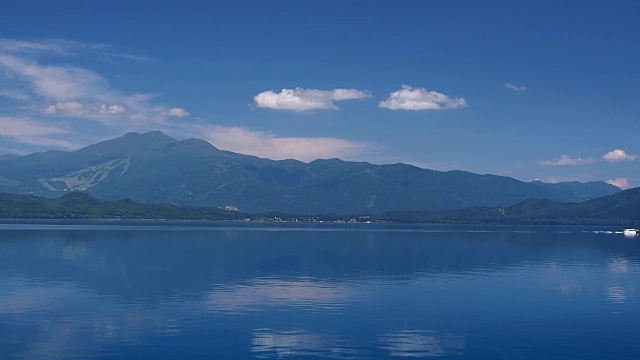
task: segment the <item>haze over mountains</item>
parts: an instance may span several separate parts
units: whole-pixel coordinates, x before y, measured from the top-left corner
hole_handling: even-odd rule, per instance
[[[462,171],[445,172],[423,169],[404,164],[377,165],[361,162],[348,162],[337,159],[317,160],[307,163],[294,160],[277,161],[220,150],[204,140],[192,139],[178,141],[158,131],[142,134],[130,133],[118,138],[98,143],[72,152],[52,151],[21,156],[8,155],[0,156],[0,192],[55,197],[70,191],[84,191],[98,198],[111,200],[127,198],[144,203],[169,203],[183,205],[231,208],[247,212],[276,211],[313,214],[322,213],[380,213],[392,210],[438,210],[457,209],[475,206],[509,206],[530,198],[547,199],[562,202],[578,202],[616,193],[621,189],[603,182],[549,184],[535,181],[528,183],[507,177],[492,175],[480,175]]]

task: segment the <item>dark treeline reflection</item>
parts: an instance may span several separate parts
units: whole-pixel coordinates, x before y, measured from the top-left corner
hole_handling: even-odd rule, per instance
[[[87,229],[49,230],[0,230],[0,274],[40,279],[50,282],[75,282],[102,294],[154,303],[172,295],[204,293],[219,284],[242,283],[257,278],[306,278],[336,282],[364,281],[371,279],[409,280],[435,273],[456,276],[477,272],[498,272],[515,267],[545,265],[551,260],[605,265],[613,257],[621,257],[633,262],[640,258],[640,250],[635,241],[608,234],[613,241],[603,244],[602,239],[607,235],[576,231],[567,233],[541,228],[536,233],[511,231],[478,232],[471,238],[466,232],[444,231],[411,232],[403,231],[350,231],[346,229],[252,229],[224,228],[175,231],[170,229],[120,230],[116,229],[105,231]]]

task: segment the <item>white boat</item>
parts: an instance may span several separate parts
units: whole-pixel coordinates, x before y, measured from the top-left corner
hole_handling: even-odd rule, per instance
[[[628,228],[623,230],[623,234],[628,237],[635,237],[640,231],[640,230],[633,228]]]

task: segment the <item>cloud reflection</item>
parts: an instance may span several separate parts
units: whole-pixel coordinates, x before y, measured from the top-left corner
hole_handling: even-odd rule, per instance
[[[617,258],[610,263],[609,267],[612,272],[617,273],[627,273],[629,270],[629,263],[627,259],[623,258]]]
[[[167,307],[147,307],[142,304],[126,303],[113,299],[102,298],[71,283],[52,283],[44,285],[34,284],[22,278],[11,278],[0,282],[0,330],[4,331],[0,344],[0,350],[4,344],[16,344],[9,357],[32,359],[50,359],[91,358],[95,357],[111,344],[125,341],[132,344],[144,342],[144,336],[153,331],[169,336],[175,336],[180,332],[176,318],[167,311]],[[5,324],[9,324],[12,331],[8,331]]]
[[[251,344],[251,349],[257,358],[283,358],[292,357],[311,356],[323,358],[348,359],[358,359],[363,358],[364,350],[355,346],[351,346],[346,342],[337,338],[335,335],[317,334],[300,330],[292,331],[276,331],[269,329],[255,329]]]
[[[78,297],[79,293],[71,284],[60,283],[54,286],[40,287],[29,287],[20,283],[17,284],[11,281],[0,281],[0,289],[4,289],[0,295],[0,316],[24,315],[31,312],[40,311],[49,311],[55,309],[58,304],[66,302]]]
[[[275,305],[301,307],[313,310],[329,311],[338,310],[345,306],[348,301],[353,298],[353,288],[339,284],[305,278],[297,278],[293,280],[259,279],[253,280],[247,284],[221,287],[210,292],[205,305],[208,311],[230,313],[237,313]]]
[[[627,293],[624,287],[616,285],[608,285],[605,290],[607,298],[611,303],[616,304],[625,304],[627,297]]]
[[[465,341],[462,337],[451,335],[439,335],[435,332],[418,330],[405,330],[401,331],[387,333],[379,337],[380,348],[390,351],[390,356],[397,357],[412,357],[416,358],[435,357],[450,354],[461,354],[465,346]]]
[[[125,342],[131,344],[143,344],[150,331],[157,331],[166,336],[175,336],[180,332],[175,330],[175,319],[164,317],[158,312],[142,310],[135,312],[119,313],[110,308],[95,313],[61,319],[55,319],[39,324],[36,334],[26,342],[24,347],[12,354],[15,358],[34,359],[45,359],[94,358],[104,354],[105,349],[114,344]]]

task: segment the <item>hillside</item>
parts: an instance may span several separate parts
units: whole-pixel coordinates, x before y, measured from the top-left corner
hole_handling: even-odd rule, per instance
[[[570,224],[640,226],[640,188],[635,188],[581,203],[563,203],[542,199],[528,199],[510,207],[477,207],[455,210],[429,211],[392,211],[378,215],[356,214],[317,214],[313,215],[276,213],[248,214],[214,208],[199,208],[166,204],[142,204],[129,200],[105,201],[94,198],[83,192],[71,192],[57,198],[47,198],[28,195],[0,194],[0,218],[69,219],[163,219],[186,220],[264,220],[313,221],[374,222],[477,224]]]
[[[529,199],[508,207],[476,207],[465,209],[434,212],[422,211],[410,212],[397,211],[384,213],[377,218],[386,221],[414,223],[482,223],[505,224],[612,224],[630,226],[638,226],[640,222],[640,188],[633,188],[615,194],[594,199],[580,203],[563,203],[545,199]]]
[[[98,200],[83,192],[72,192],[56,198],[47,198],[28,195],[0,194],[0,218],[64,219],[171,219],[194,220],[236,220],[244,218],[246,215],[236,212],[210,208],[202,208],[180,207],[168,204],[141,204],[128,200],[108,201]]]

